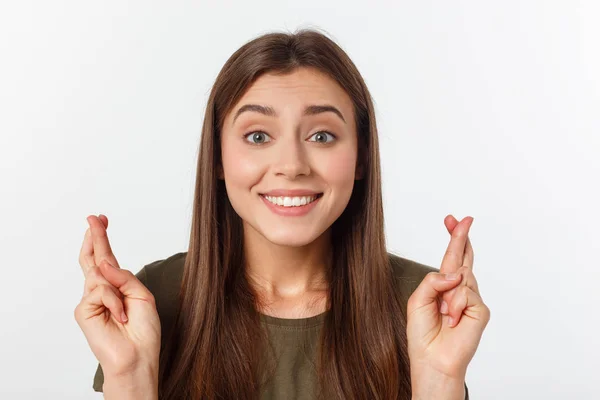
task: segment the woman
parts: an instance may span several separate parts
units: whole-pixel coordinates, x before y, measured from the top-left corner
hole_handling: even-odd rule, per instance
[[[480,296],[472,270],[473,251],[467,235],[473,220],[470,216],[459,222],[449,215],[444,222],[452,240],[439,270],[387,253],[385,244],[378,139],[372,100],[360,73],[344,51],[322,33],[305,29],[294,34],[272,33],[254,39],[237,50],[224,65],[212,89],[206,109],[199,156],[189,251],[146,265],[136,276],[119,266],[107,239],[108,218],[91,216],[79,259],[86,277],[84,295],[74,314],[101,366],[96,375],[93,388],[104,391],[105,398],[218,399],[459,399],[468,398],[464,375],[491,314]]]

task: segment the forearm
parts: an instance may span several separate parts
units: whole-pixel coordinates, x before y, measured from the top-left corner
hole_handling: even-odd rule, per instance
[[[158,374],[156,369],[148,367],[130,374],[117,376],[105,375],[103,387],[104,399],[109,400],[158,400]]]

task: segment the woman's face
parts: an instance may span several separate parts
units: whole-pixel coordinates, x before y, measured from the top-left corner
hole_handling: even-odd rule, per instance
[[[333,80],[315,69],[300,68],[287,75],[264,74],[255,81],[225,119],[221,137],[222,159],[222,175],[230,202],[237,213],[243,219],[245,233],[258,233],[274,244],[289,246],[301,246],[311,243],[326,231],[342,213],[350,199],[357,171],[357,138],[352,101],[345,91]]]

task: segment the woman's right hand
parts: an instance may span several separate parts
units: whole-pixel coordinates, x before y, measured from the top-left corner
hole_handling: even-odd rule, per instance
[[[121,268],[112,252],[106,232],[108,221],[102,214],[101,217],[89,216],[88,221],[90,226],[85,235],[79,258],[79,262],[85,276],[84,295],[74,311],[75,318],[85,336],[92,351],[102,367],[105,376],[118,377],[134,373],[141,370],[158,372],[158,360],[160,348],[161,328],[154,297],[148,289],[129,271]]]

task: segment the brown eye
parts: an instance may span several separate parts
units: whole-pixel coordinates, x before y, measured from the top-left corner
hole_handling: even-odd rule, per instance
[[[315,138],[315,140],[309,140],[321,143],[325,143],[325,144],[333,142],[336,138],[334,135],[326,131],[320,131],[316,133],[310,138]],[[332,138],[331,140],[327,140],[327,135],[328,135]]]
[[[252,132],[245,135],[246,140],[255,145],[259,145],[271,141],[266,139],[270,137],[265,133],[260,131],[255,131],[257,132]]]

